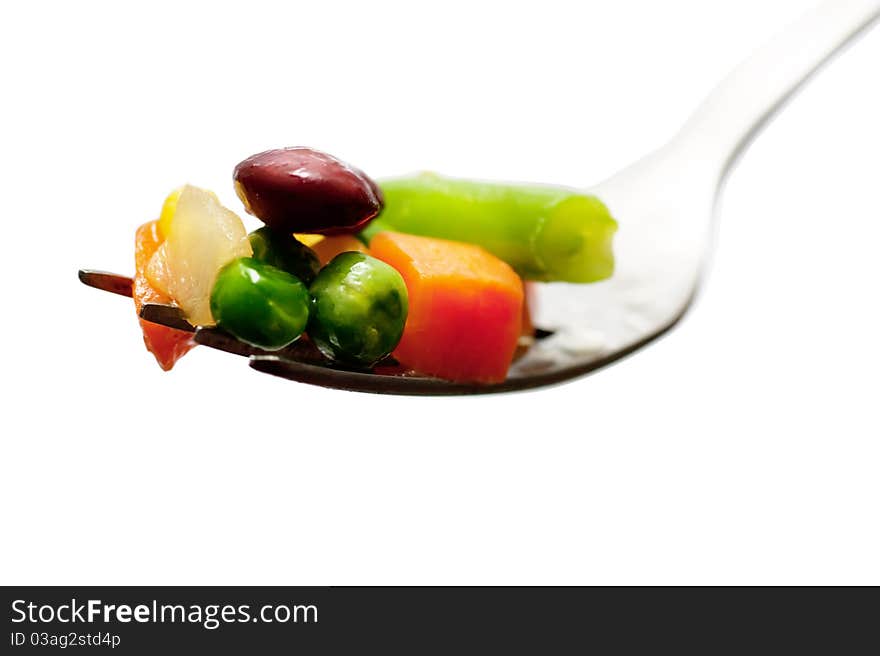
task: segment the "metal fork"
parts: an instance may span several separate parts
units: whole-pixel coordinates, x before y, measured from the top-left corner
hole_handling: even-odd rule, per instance
[[[588,191],[605,201],[621,226],[615,240],[616,272],[610,280],[590,285],[555,283],[538,286],[538,322],[546,328],[525,355],[514,363],[505,382],[488,386],[452,382],[415,375],[388,361],[370,371],[345,370],[327,362],[304,342],[272,354],[254,349],[216,330],[195,329],[196,342],[249,357],[253,369],[293,380],[347,390],[416,395],[448,395],[509,391],[553,384],[596,370],[641,348],[671,329],[690,307],[705,268],[717,201],[726,177],[741,154],[768,120],[826,61],[874,24],[880,16],[880,0],[826,0],[734,70],[712,93],[669,144]],[[93,271],[80,271],[82,282],[115,293],[130,294],[131,279]],[[145,305],[141,316],[150,321],[180,328],[182,318],[175,308]]]

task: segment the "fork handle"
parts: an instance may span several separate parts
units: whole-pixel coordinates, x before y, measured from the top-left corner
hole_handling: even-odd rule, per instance
[[[715,88],[669,145],[673,151],[702,166],[714,167],[712,172],[720,183],[759,131],[790,97],[831,57],[875,24],[880,16],[880,0],[825,0],[741,64]]]

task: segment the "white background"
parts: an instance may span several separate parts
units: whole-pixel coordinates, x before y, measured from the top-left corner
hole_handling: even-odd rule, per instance
[[[377,397],[306,387],[252,372],[241,359],[202,348],[164,375],[144,350],[130,301],[86,288],[75,279],[80,266],[131,272],[133,229],[156,216],[166,191],[186,181],[214,189],[239,212],[230,179],[235,162],[264,148],[307,144],[333,153],[378,176],[428,168],[452,174],[588,186],[662,144],[730,67],[810,6],[809,0],[609,0],[545,2],[418,2],[4,3],[0,20],[3,90],[0,162],[3,225],[2,418],[0,582],[38,584],[728,583],[880,583],[878,366],[880,362],[880,313],[877,302],[880,187],[880,31],[859,42],[802,93],[750,150],[726,188],[712,275],[691,314],[671,335],[618,365],[570,384],[529,393],[457,399]]]

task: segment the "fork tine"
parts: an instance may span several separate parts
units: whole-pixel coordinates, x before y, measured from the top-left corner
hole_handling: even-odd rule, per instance
[[[195,332],[194,341],[198,344],[224,351],[230,353],[247,357],[252,354],[262,351],[236,339],[219,329],[198,327]]]
[[[81,269],[78,273],[79,280],[85,285],[123,296],[132,297],[132,290],[133,280],[129,277],[97,270]]]
[[[219,328],[208,328],[198,327],[193,340],[199,344],[245,357],[254,356],[272,356],[287,360],[291,360],[309,364],[324,365],[328,364],[315,345],[305,338],[299,339],[288,346],[276,351],[268,351],[248,344],[237,339]]]
[[[163,304],[145,303],[142,307],[139,314],[142,319],[149,322],[188,332],[195,332],[196,328],[187,321],[178,307]]]
[[[492,390],[491,386],[483,386],[466,383],[457,383],[416,375],[403,375],[391,372],[384,374],[373,371],[357,371],[340,369],[284,358],[274,355],[255,355],[250,358],[250,367],[258,371],[290,380],[331,388],[362,392],[384,394],[429,395],[433,396],[484,393]]]

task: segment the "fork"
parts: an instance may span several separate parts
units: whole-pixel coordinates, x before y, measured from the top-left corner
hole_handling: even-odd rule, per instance
[[[615,242],[616,272],[609,280],[588,285],[553,283],[537,286],[538,322],[542,327],[525,355],[513,363],[506,381],[493,385],[457,383],[413,374],[389,359],[370,370],[349,370],[328,362],[304,340],[274,354],[250,347],[219,330],[190,327],[176,307],[145,304],[140,314],[145,320],[195,332],[195,342],[250,358],[251,368],[287,379],[341,389],[367,392],[419,395],[449,395],[509,391],[555,384],[590,372],[625,357],[663,335],[681,319],[692,304],[706,266],[718,200],[725,181],[740,156],[762,128],[806,81],[838,52],[875,24],[880,16],[880,0],[825,0],[735,69],[705,100],[682,129],[663,147],[587,191],[600,197],[620,223]],[[122,295],[131,295],[131,278],[83,269],[79,277],[85,284]]]

